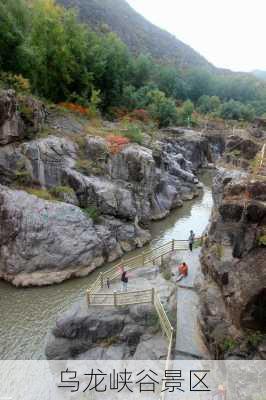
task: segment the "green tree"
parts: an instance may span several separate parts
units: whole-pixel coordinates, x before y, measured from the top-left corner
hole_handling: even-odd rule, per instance
[[[27,53],[25,42],[28,35],[28,27],[30,26],[29,11],[23,0],[1,0],[0,3],[0,68],[5,71],[11,71],[15,73],[21,73],[23,63],[26,61]]]
[[[220,110],[221,105],[221,101],[219,97],[217,96],[210,96],[204,95],[202,96],[201,96],[198,102],[198,109],[201,113],[205,114],[217,112]]]
[[[136,58],[132,57],[131,59],[130,72],[130,81],[132,85],[138,89],[143,86],[147,85],[152,79],[154,72],[154,63],[150,56],[142,54],[141,54]]]
[[[158,88],[165,93],[167,97],[172,97],[172,98],[184,100],[187,96],[187,87],[186,83],[183,78],[181,72],[175,68],[171,67],[163,67],[159,66],[158,69],[156,81],[158,84]]]
[[[150,102],[149,109],[151,115],[158,123],[160,127],[165,127],[176,123],[177,119],[177,113],[176,106],[174,100],[166,97],[164,93],[158,90],[155,90],[149,93]]]

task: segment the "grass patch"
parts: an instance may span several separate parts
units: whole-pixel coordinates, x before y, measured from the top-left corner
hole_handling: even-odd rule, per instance
[[[32,179],[31,174],[27,171],[21,171],[17,170],[16,172],[15,170],[15,178],[16,184],[23,187],[23,186],[27,186],[32,184]]]
[[[251,346],[256,348],[262,341],[266,339],[266,335],[258,331],[258,332],[253,333],[249,335],[248,334],[247,341],[250,346]]]
[[[102,347],[107,348],[109,347],[117,344],[120,343],[119,337],[117,336],[113,336],[109,337],[105,339],[99,343],[101,346]]]
[[[241,151],[237,149],[230,151],[230,154],[235,157],[239,158],[241,155]]]
[[[222,245],[218,244],[216,244],[215,247],[215,253],[218,259],[221,260],[224,255],[224,250]]]
[[[234,350],[237,346],[237,341],[235,339],[231,338],[225,338],[223,342],[221,347],[224,352],[226,352]]]
[[[49,188],[49,193],[54,197],[60,199],[62,198],[62,194],[66,194],[73,195],[75,194],[74,190],[71,187],[67,186],[56,186],[58,187],[54,187],[50,189]]]
[[[76,169],[83,174],[90,176],[91,175],[97,175],[95,176],[103,175],[105,171],[104,172],[104,167],[94,161],[81,158],[76,161]]]
[[[143,134],[141,130],[137,125],[131,124],[130,125],[129,124],[124,132],[123,130],[123,135],[128,138],[131,142],[136,143],[140,145],[142,144],[144,139]]]
[[[266,246],[266,234],[261,235],[258,239],[258,242],[259,246]]]
[[[172,275],[170,271],[166,270],[165,269],[162,273],[163,278],[168,281],[170,281],[172,277]]]
[[[55,200],[54,198],[48,190],[44,189],[40,189],[28,188],[30,189],[25,189],[27,193],[32,194],[30,195],[35,195],[35,196],[40,198],[44,200],[48,200],[50,201]]]

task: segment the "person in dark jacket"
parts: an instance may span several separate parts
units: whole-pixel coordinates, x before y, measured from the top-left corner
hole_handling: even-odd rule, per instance
[[[127,272],[123,270],[121,277],[122,287],[122,289],[124,292],[127,291],[128,279]]]
[[[189,248],[192,253],[193,250],[193,246],[195,238],[195,234],[192,229],[190,232],[189,240],[188,238],[189,246]]]

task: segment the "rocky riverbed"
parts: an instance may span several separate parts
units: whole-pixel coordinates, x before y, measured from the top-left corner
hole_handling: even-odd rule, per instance
[[[158,133],[144,145],[131,143],[114,152],[105,138],[86,134],[84,121],[76,121],[73,115],[54,115],[52,111],[48,113],[43,104],[35,99],[17,98],[12,91],[1,92],[0,99],[1,116],[0,127],[1,138],[0,149],[0,277],[17,286],[45,285],[61,282],[72,277],[85,276],[104,263],[117,259],[125,253],[142,246],[150,241],[149,222],[166,217],[172,210],[183,205],[184,201],[193,199],[201,190],[197,176],[197,170],[215,161],[224,150],[226,140],[219,134],[201,134],[195,131],[173,130]]]

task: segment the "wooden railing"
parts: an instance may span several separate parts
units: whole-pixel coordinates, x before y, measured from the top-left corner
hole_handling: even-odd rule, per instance
[[[261,171],[266,167],[266,143],[265,143],[262,148],[262,149],[258,154],[255,160],[255,165],[253,171],[253,175],[252,173],[253,178],[259,178],[266,179],[265,175],[261,175]]]
[[[143,253],[138,256],[132,258],[125,261],[121,261],[113,267],[107,271],[99,274],[95,281],[89,288],[87,291],[88,304],[94,304],[95,294],[100,290],[106,287],[108,287],[111,282],[120,278],[121,272],[121,268],[128,272],[147,265],[154,263],[159,260],[162,260],[164,256],[174,251],[184,251],[188,249],[188,241],[184,240],[182,241],[173,239],[173,240],[166,243],[165,244],[151,250]],[[200,245],[202,240],[201,236],[195,240],[194,246]]]
[[[171,358],[174,335],[174,329],[161,302],[160,298],[157,292],[154,288],[140,291],[120,292],[113,291],[113,293],[101,292],[105,287],[109,287],[110,283],[115,280],[120,279],[122,266],[125,271],[130,271],[154,263],[158,260],[162,261],[164,256],[174,251],[183,251],[188,250],[188,241],[184,240],[179,240],[173,240],[140,255],[125,261],[122,261],[107,271],[99,274],[94,282],[87,291],[87,299],[88,305],[95,306],[116,306],[114,307],[142,304],[153,304],[157,313],[159,322],[163,333],[166,337],[168,342],[168,348],[166,362],[166,370],[169,369],[169,365]],[[194,246],[202,245],[203,237],[196,238]],[[164,399],[165,394],[164,390],[164,384],[163,382],[161,399]]]

